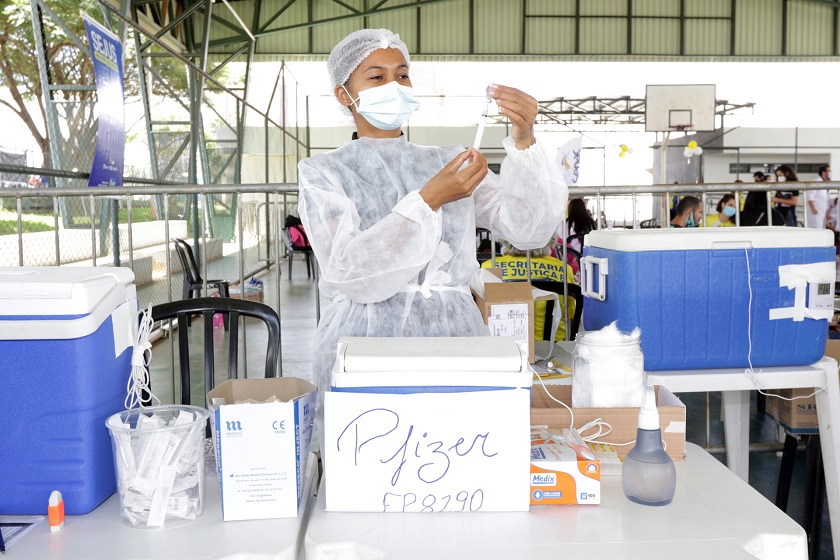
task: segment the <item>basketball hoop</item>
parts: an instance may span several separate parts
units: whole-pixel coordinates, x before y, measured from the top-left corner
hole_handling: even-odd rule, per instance
[[[678,125],[675,126],[675,130],[679,132],[689,132],[693,125],[689,123],[690,124]]]

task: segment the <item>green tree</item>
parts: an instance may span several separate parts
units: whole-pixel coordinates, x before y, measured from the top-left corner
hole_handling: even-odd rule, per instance
[[[45,166],[50,166],[50,139],[31,14],[30,0],[0,0],[0,85],[8,88],[8,98],[0,97],[0,103],[13,111],[25,124],[44,156]],[[55,85],[93,85],[95,81],[91,59],[53,18],[44,12],[40,18],[50,81]],[[60,90],[51,92],[52,98],[61,108],[62,129],[67,132],[60,140],[62,162],[91,152],[95,117],[95,92],[90,90]],[[50,0],[46,4],[68,30],[74,34],[83,45],[87,45],[84,23],[79,14],[84,11],[102,21],[99,3],[94,0]],[[187,74],[184,66],[178,59],[167,57],[155,57],[148,62],[166,82],[166,88],[157,79],[147,75],[152,92],[163,95],[185,95],[188,89]],[[125,92],[127,101],[136,100],[140,96],[138,73],[132,35],[128,34],[124,54]]]
[[[49,165],[49,139],[41,80],[39,72],[29,0],[0,0],[0,84],[9,90],[9,99],[0,98],[0,103],[12,110],[25,124],[44,155],[45,163]],[[46,55],[49,61],[52,82],[56,84],[93,84],[93,71],[91,62],[66,34],[64,30],[45,14],[43,21],[42,31],[45,37]],[[84,26],[79,15],[79,10],[92,9],[97,5],[93,0],[51,0],[49,6],[63,21],[68,28],[80,37],[84,37]],[[93,91],[63,91],[53,93],[54,99],[61,101],[90,101],[93,97]],[[84,125],[78,120],[91,118],[90,111],[74,111],[69,127]],[[30,110],[33,101],[37,108],[37,113]]]

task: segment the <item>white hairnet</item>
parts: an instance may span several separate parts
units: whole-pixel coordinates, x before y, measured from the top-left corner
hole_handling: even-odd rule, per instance
[[[398,35],[386,29],[363,29],[350,34],[342,40],[332,49],[327,63],[333,89],[342,84],[346,83],[352,73],[359,65],[365,59],[375,50],[387,48],[393,48],[399,50],[405,58],[406,64],[410,66],[410,60],[408,50],[405,44]]]

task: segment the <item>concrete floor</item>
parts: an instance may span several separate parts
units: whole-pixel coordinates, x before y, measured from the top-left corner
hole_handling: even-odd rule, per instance
[[[295,260],[290,280],[287,263],[281,263],[281,277],[278,282],[276,268],[264,273],[258,278],[264,282],[265,302],[280,311],[281,323],[282,374],[312,380],[313,339],[316,326],[315,295],[314,279],[307,278],[305,262]],[[723,424],[720,420],[720,393],[709,393],[709,434],[706,433],[706,393],[679,394],[687,408],[687,440],[700,445],[720,449],[723,445]],[[177,354],[173,360],[172,337],[161,339],[154,344],[151,371],[153,392],[165,403],[173,402],[174,371],[178,371]],[[774,507],[780,463],[780,453],[773,451],[756,451],[750,453],[750,485],[769,500],[767,507]],[[240,352],[240,371],[247,371],[247,377],[262,377],[265,357],[265,328],[257,320],[248,320],[242,329],[243,335],[240,339],[245,346]],[[191,376],[192,401],[195,405],[203,402],[205,391],[203,379],[202,321],[196,318],[190,331],[191,347],[190,361],[193,372]],[[800,524],[804,524],[805,508],[804,451],[800,450],[797,455],[787,513]],[[762,413],[752,412],[750,424],[750,438],[752,443],[772,443],[777,441],[776,423]],[[214,327],[214,341],[218,351],[216,358],[216,382],[225,381],[227,374],[227,350],[223,345],[226,340],[223,327]],[[834,559],[827,504],[823,512],[820,558],[826,560]],[[725,458],[723,453],[715,452],[715,456],[723,462]]]

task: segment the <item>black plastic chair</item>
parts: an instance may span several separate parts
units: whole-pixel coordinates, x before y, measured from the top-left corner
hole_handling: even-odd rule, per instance
[[[310,279],[313,265],[312,260],[313,252],[311,248],[303,249],[297,248],[292,244],[291,237],[287,229],[282,229],[281,234],[287,250],[289,269],[289,278],[291,281],[293,256],[298,255],[305,255],[307,270],[307,277]]]
[[[575,310],[570,323],[569,340],[574,340],[580,326],[583,308],[583,298],[581,288],[579,285],[569,283],[567,286],[567,292],[569,297],[575,300]],[[556,293],[562,296],[564,292],[563,287],[563,283],[549,280],[536,280],[532,279],[530,284],[534,287],[546,291]],[[544,330],[542,334],[543,340],[551,340],[551,322],[547,319],[552,316],[553,311],[554,301],[548,301],[546,308],[546,318]]]
[[[176,238],[172,238],[178,258],[181,263],[183,271],[183,299],[188,299],[201,296],[202,291],[205,283],[200,274],[191,246],[181,239]],[[213,279],[206,282],[209,287],[216,287],[221,297],[229,298],[229,282],[221,279]],[[229,327],[227,317],[225,317],[224,324],[226,331]],[[188,317],[187,325],[191,325],[191,319]]]
[[[650,229],[659,228],[661,225],[659,218],[653,218],[651,219],[644,220],[639,223],[641,229]]]
[[[182,326],[192,314],[201,313],[204,319],[204,375],[206,392],[210,391],[215,385],[213,314],[221,313],[230,320],[228,379],[238,378],[239,315],[260,319],[265,323],[268,330],[268,341],[266,355],[265,378],[277,377],[277,365],[280,347],[280,319],[276,312],[267,305],[255,301],[228,298],[204,297],[188,299],[152,306],[152,318],[155,322],[177,318]],[[181,404],[190,405],[190,374],[188,329],[178,328],[178,344],[180,359]]]

